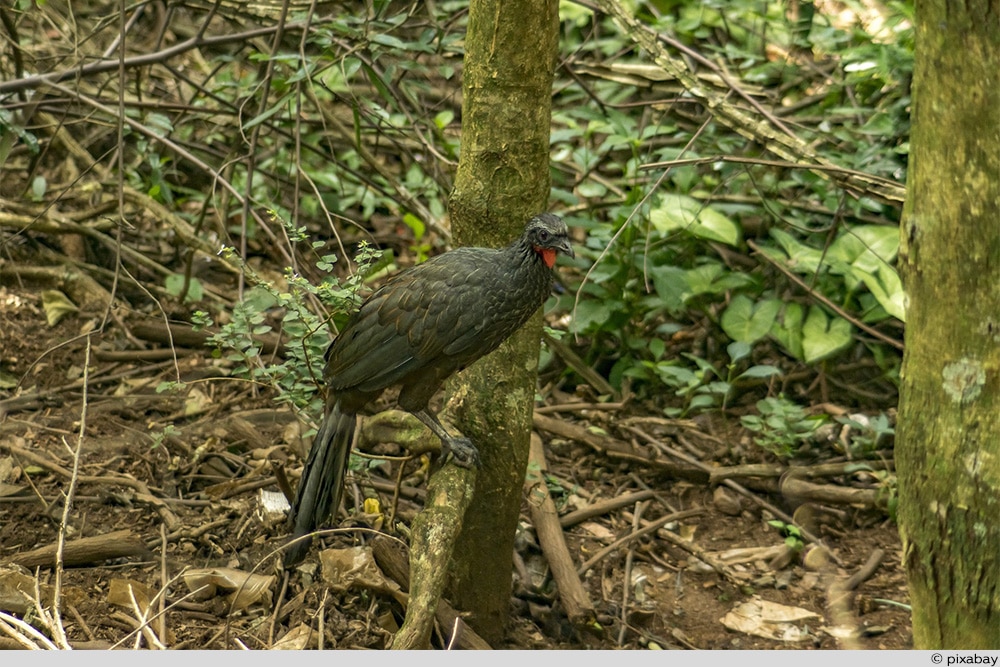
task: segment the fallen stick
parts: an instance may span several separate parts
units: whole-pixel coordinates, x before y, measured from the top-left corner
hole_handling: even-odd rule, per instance
[[[581,509],[568,513],[560,518],[560,524],[563,529],[572,527],[588,519],[598,516],[602,516],[615,510],[635,504],[655,497],[657,492],[649,490],[643,490],[637,492],[621,495],[591,504]]]
[[[596,610],[582,583],[566,545],[563,531],[555,505],[549,493],[544,477],[546,465],[541,439],[534,431],[531,435],[528,469],[524,485],[533,524],[541,547],[556,582],[560,599],[571,623],[578,629],[593,628],[596,622]]]
[[[191,325],[172,323],[165,324],[158,320],[152,320],[134,323],[131,327],[132,334],[142,340],[171,346],[191,348],[202,348],[210,345],[209,338],[218,331],[213,329],[195,330]],[[276,355],[284,358],[285,352],[284,346],[278,334],[270,333],[265,335],[253,336],[254,342],[260,346],[262,355]]]
[[[776,478],[784,476],[806,479],[849,475],[860,472],[869,472],[887,470],[894,471],[894,462],[890,460],[860,460],[852,461],[819,464],[810,466],[789,466],[778,464],[753,464],[734,466],[726,466],[713,468],[710,474],[710,484],[718,484],[727,479],[742,480],[746,478]]]
[[[64,544],[62,560],[65,566],[76,566],[102,562],[109,559],[134,556],[140,556],[151,559],[154,555],[148,550],[143,542],[129,530],[121,530],[110,533],[69,541]],[[56,562],[56,543],[11,556],[10,561],[28,568],[54,566]]]
[[[612,460],[627,461],[656,469],[657,471],[672,475],[676,478],[697,483],[706,483],[708,479],[708,469],[702,470],[692,466],[680,465],[658,458],[653,458],[639,454],[629,444],[611,437],[594,433],[578,425],[536,413],[533,416],[533,427],[584,444]]]
[[[886,494],[880,494],[877,489],[862,489],[832,485],[824,485],[811,483],[795,477],[785,477],[779,485],[781,494],[788,500],[797,504],[808,502],[813,502],[871,508],[879,507],[879,502],[884,507],[888,499]]]

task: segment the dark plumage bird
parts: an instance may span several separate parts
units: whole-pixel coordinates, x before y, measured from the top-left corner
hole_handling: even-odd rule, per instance
[[[427,406],[447,377],[497,348],[535,313],[551,292],[556,253],[574,256],[564,220],[546,212],[530,219],[520,237],[502,249],[464,247],[447,252],[397,274],[373,293],[350,319],[327,351],[324,379],[328,391],[324,418],[312,445],[288,519],[294,539],[314,531],[339,505],[358,411],[388,388],[400,384],[399,407],[413,414],[441,439],[443,454],[451,453],[459,464],[477,465],[479,455],[469,439],[450,435]],[[310,539],[289,546],[283,559],[286,567],[294,566],[307,555]]]

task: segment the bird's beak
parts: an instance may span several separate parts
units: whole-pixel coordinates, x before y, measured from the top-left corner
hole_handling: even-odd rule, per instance
[[[561,240],[560,244],[558,245],[557,250],[570,257],[571,258],[575,258],[575,254],[570,241],[568,238]]]

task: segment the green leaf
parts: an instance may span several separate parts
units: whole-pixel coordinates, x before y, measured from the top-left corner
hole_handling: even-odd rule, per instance
[[[426,226],[422,220],[411,213],[405,213],[403,217],[403,222],[410,228],[414,235],[414,239],[418,241],[422,239],[426,231]]]
[[[255,126],[267,120],[279,112],[288,110],[290,100],[293,98],[291,93],[281,97],[276,103],[259,115],[251,119],[243,126],[242,131],[246,132]]]
[[[168,293],[175,297],[179,298],[184,287],[185,280],[185,276],[181,274],[169,274],[165,280],[165,288]],[[196,278],[192,277],[188,285],[187,293],[184,297],[184,302],[196,302],[201,300],[204,295],[204,290],[200,281]]]
[[[776,299],[766,299],[755,304],[747,295],[737,295],[723,314],[720,321],[723,330],[732,340],[750,343],[758,341],[769,333],[782,306],[782,302]]]
[[[199,279],[192,277],[190,282],[187,296],[184,302],[198,302],[202,300],[204,296],[204,289],[202,284]]]
[[[697,395],[692,397],[689,404],[689,410],[699,410],[714,407],[716,400],[712,395]]]
[[[762,250],[769,256],[777,260],[796,273],[812,275],[818,272],[823,256],[822,252],[801,243],[791,235],[777,228],[772,228],[769,233],[777,241],[786,254],[785,258],[773,248],[762,247]]]
[[[736,246],[740,240],[740,228],[726,216],[713,209],[706,204],[691,197],[675,194],[660,195],[658,202],[650,212],[649,219],[657,230],[663,233],[678,231],[685,231],[695,236]]]
[[[654,287],[663,307],[674,313],[681,311],[684,305],[684,299],[689,291],[689,282],[683,269],[672,266],[652,266],[650,270]],[[614,274],[610,274],[607,278],[612,278]]]
[[[172,391],[176,391],[183,388],[185,386],[183,382],[173,381],[161,381],[154,390],[158,394]]]
[[[593,299],[581,300],[575,310],[570,327],[573,333],[587,333],[601,329],[611,316],[614,310],[612,304],[607,301],[601,301]]]
[[[47,190],[47,181],[43,176],[38,175],[33,178],[31,185],[32,197],[33,201],[40,202],[44,197]]]
[[[900,278],[896,270],[888,266],[884,266],[874,274],[862,273],[857,275],[866,286],[881,306],[891,315],[905,322],[905,305],[906,299]]]
[[[146,114],[145,121],[145,126],[158,136],[166,136],[174,131],[173,125],[169,116],[159,113],[154,113]]]
[[[398,38],[394,36],[386,34],[375,33],[375,34],[370,35],[371,42],[385,46],[400,50],[408,50],[407,44]]]
[[[577,188],[577,191],[581,196],[589,198],[595,198],[604,197],[607,193],[607,188],[603,184],[593,181],[588,180],[580,183]]]
[[[243,300],[248,309],[254,311],[259,311],[254,314],[256,324],[264,320],[263,316],[258,314],[261,311],[265,311],[277,305],[277,300],[274,295],[262,286],[256,286],[246,292]]]
[[[849,346],[851,342],[852,326],[848,321],[839,317],[829,318],[820,307],[812,306],[803,325],[803,354],[805,363],[812,363],[831,356]]]
[[[449,125],[454,121],[454,112],[451,110],[444,110],[435,115],[434,122],[439,129],[443,129]]]
[[[905,294],[897,272],[893,265],[899,249],[899,236],[898,227],[870,225],[856,227],[837,238],[830,248],[830,256],[847,264],[850,277],[864,284],[887,313],[901,320],[905,320]]]
[[[898,228],[874,225],[853,227],[840,234],[829,247],[826,258],[833,262],[837,261],[853,266],[860,271],[874,272],[884,266],[891,266],[898,252],[899,243]]]
[[[751,351],[751,347],[746,341],[734,341],[727,346],[727,352],[732,362],[736,362],[748,356]]]
[[[394,98],[386,83],[375,69],[366,63],[362,63],[362,67],[370,82],[376,89],[381,97],[390,105],[394,103]],[[361,142],[359,133],[360,119],[356,117],[356,141],[359,146]],[[357,110],[355,107],[355,114],[357,114]]]
[[[802,326],[805,314],[804,308],[799,303],[787,303],[780,311],[771,328],[770,335],[782,345],[790,355],[800,360],[804,359],[802,344],[803,337]]]
[[[669,386],[678,389],[678,394],[682,394],[684,390],[696,387],[700,384],[700,379],[694,372],[687,368],[681,366],[677,366],[674,362],[663,362],[656,364],[655,368],[662,381]]]
[[[684,272],[684,278],[687,284],[687,290],[680,295],[685,302],[696,296],[704,294],[723,294],[729,291],[753,285],[753,279],[745,274],[728,270],[720,263],[708,263]]]
[[[737,377],[740,378],[764,378],[781,375],[780,369],[769,365],[756,365],[751,367]]]

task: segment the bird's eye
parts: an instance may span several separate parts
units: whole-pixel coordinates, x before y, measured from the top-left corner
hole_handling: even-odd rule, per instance
[[[548,241],[550,236],[548,232],[545,230],[540,230],[538,234],[539,241],[544,243]]]

